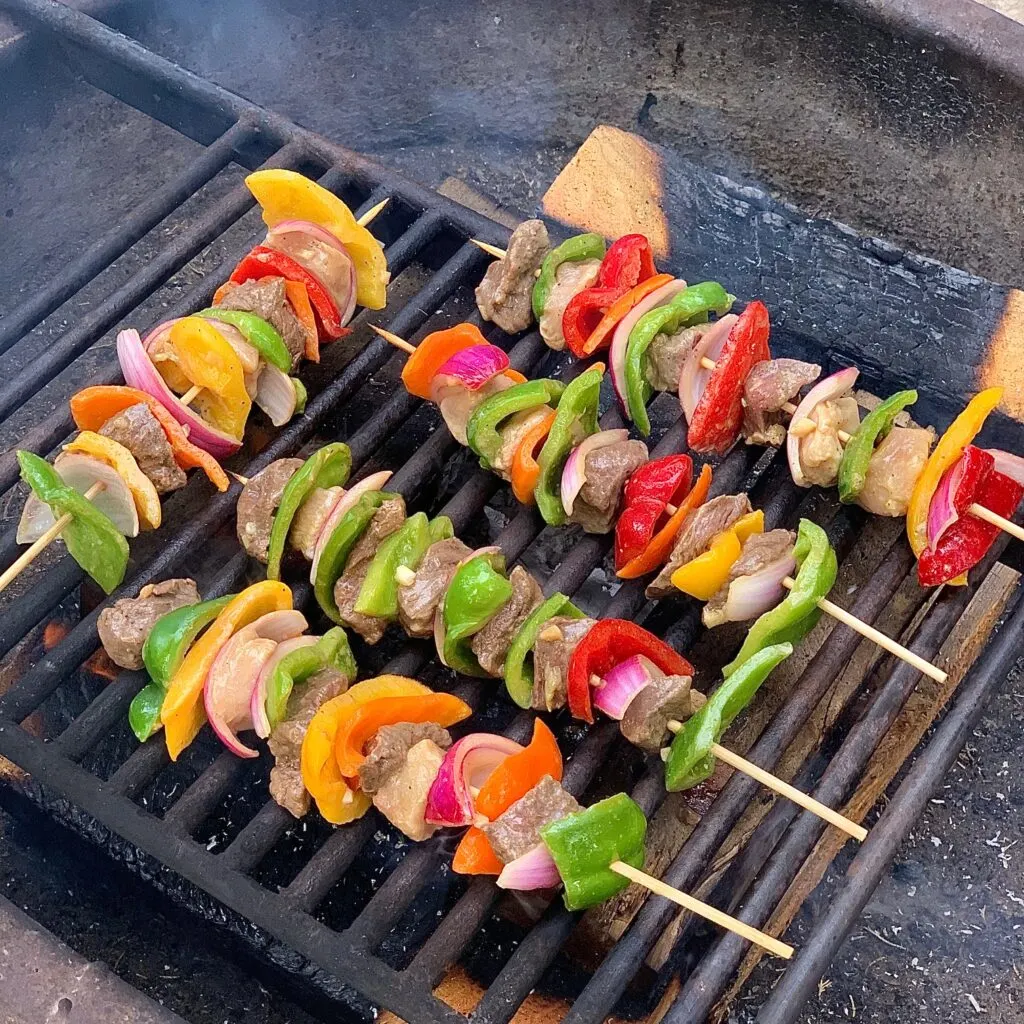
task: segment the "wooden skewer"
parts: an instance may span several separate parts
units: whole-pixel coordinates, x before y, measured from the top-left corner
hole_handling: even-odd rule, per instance
[[[180,396],[179,400],[183,405],[187,406],[191,404],[203,389],[203,388],[197,385],[193,385],[190,389]]]
[[[229,471],[231,476],[240,483],[244,486],[248,483],[250,478],[232,471]]]
[[[391,201],[391,197],[386,197],[370,209],[357,219],[357,223],[361,226],[366,226],[372,222],[383,210]]]
[[[499,259],[504,259],[507,255],[507,251],[501,248],[479,240],[474,238],[469,241],[485,252]]]
[[[371,329],[390,344],[408,354],[414,353],[416,349],[415,346],[399,336],[376,325],[370,324]]]

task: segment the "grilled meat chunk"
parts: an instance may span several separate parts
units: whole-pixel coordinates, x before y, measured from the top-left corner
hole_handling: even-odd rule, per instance
[[[296,818],[300,818],[310,809],[311,799],[303,783],[301,773],[301,748],[310,723],[320,706],[346,691],[353,680],[334,669],[326,669],[311,677],[290,695],[285,719],[272,730],[268,746],[276,761],[270,775],[269,791],[273,799]]]
[[[933,437],[931,431],[916,427],[894,427],[875,450],[870,459],[864,485],[856,501],[871,514],[894,517],[900,517],[906,514],[914,485],[927,460]]]
[[[108,655],[119,667],[136,670],[143,668],[142,649],[147,636],[157,619],[171,611],[201,601],[194,580],[178,578],[143,586],[136,598],[125,598],[102,610],[98,616],[97,627],[101,642]]]
[[[140,403],[125,409],[108,419],[99,429],[99,433],[121,444],[131,452],[143,473],[150,479],[159,494],[170,493],[185,486],[187,482],[186,474],[175,461],[172,448],[163,429],[147,405]]]
[[[292,358],[292,369],[296,367],[304,352],[305,340],[305,330],[286,298],[285,282],[281,277],[269,276],[230,287],[217,304],[223,308],[251,312],[269,322],[280,334]]]
[[[313,559],[317,539],[330,511],[343,494],[343,488],[337,486],[329,488],[315,488],[303,502],[293,519],[289,533],[289,543],[309,561]]]
[[[492,822],[481,826],[498,858],[506,864],[527,853],[541,842],[540,829],[582,809],[574,797],[549,776],[545,776],[542,780]]]
[[[562,325],[565,308],[575,295],[593,285],[597,279],[602,260],[565,261],[556,270],[554,283],[548,295],[539,323],[540,334],[550,348],[561,352],[566,346]]]
[[[374,794],[404,765],[410,749],[423,740],[429,740],[445,751],[452,745],[452,739],[447,730],[432,722],[419,723],[402,723],[382,726],[370,741],[366,753],[366,758],[359,768],[359,779],[361,790],[370,795]]]
[[[656,391],[678,391],[683,366],[693,346],[708,326],[702,324],[683,328],[673,334],[659,333],[651,342],[646,352],[645,373],[648,381]]]
[[[470,645],[482,668],[492,676],[502,677],[505,659],[512,642],[526,618],[543,601],[543,594],[539,585],[529,572],[519,566],[512,568],[509,578],[514,593],[505,604],[471,640]]]
[[[618,517],[625,482],[636,469],[648,461],[648,447],[640,440],[627,440],[598,449],[587,454],[584,461],[586,480],[574,502],[570,520],[581,525],[587,533],[601,534],[609,532]]]
[[[706,700],[702,694],[692,689],[692,679],[688,676],[665,676],[657,673],[648,684],[631,700],[621,721],[620,728],[623,736],[636,746],[650,753],[657,753],[670,735],[668,724],[671,720],[684,721],[702,707]]]
[[[236,506],[236,530],[239,541],[248,554],[263,563],[267,562],[269,542],[275,512],[279,504],[284,489],[290,479],[303,464],[303,460],[295,458],[285,458],[273,462],[253,477],[244,485]]]
[[[478,307],[484,319],[494,322],[507,333],[514,334],[527,329],[533,321],[532,294],[536,273],[550,247],[546,226],[539,220],[528,220],[519,225],[511,235],[505,258],[491,263],[475,293]]]
[[[852,434],[859,425],[859,412],[856,400],[848,395],[837,399],[820,402],[811,412],[808,419],[815,424],[814,429],[799,439],[799,463],[808,484],[831,488],[836,482],[844,448],[839,438],[840,432],[845,431]]]
[[[744,413],[743,434],[749,444],[779,447],[786,442],[786,428],[781,409],[798,395],[801,388],[817,380],[821,372],[821,366],[794,359],[783,358],[765,360],[754,365],[744,382]]]
[[[753,511],[748,497],[744,492],[736,495],[723,495],[710,500],[687,515],[683,523],[668,561],[654,581],[647,587],[646,594],[649,598],[660,599],[676,592],[670,578],[675,570],[707,550],[712,540],[744,515]]]
[[[409,636],[426,638],[432,636],[435,612],[459,563],[471,553],[471,549],[456,537],[436,542],[428,549],[416,572],[414,581],[407,586],[398,586],[399,621]]]
[[[702,615],[706,628],[713,628],[729,620],[726,614],[726,606],[732,582],[740,577],[756,575],[767,567],[792,554],[796,538],[792,531],[777,529],[768,532],[752,534],[744,541],[740,556],[732,566],[726,582],[704,607]]]
[[[555,711],[565,706],[567,699],[567,670],[572,651],[596,623],[595,619],[585,618],[576,619],[565,616],[556,616],[544,623],[538,632],[533,651],[534,681],[531,707],[538,710]]]
[[[444,758],[444,752],[438,744],[429,738],[421,740],[410,748],[401,766],[389,776],[373,796],[373,804],[392,824],[412,840],[419,841],[427,839],[437,830],[438,826],[425,822],[425,813],[428,793]]]

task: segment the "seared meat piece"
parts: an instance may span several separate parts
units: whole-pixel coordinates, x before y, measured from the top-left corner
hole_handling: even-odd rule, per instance
[[[690,676],[664,676],[658,673],[630,702],[620,724],[622,735],[633,744],[650,753],[657,753],[670,735],[668,724],[671,720],[685,721],[705,703],[704,696],[691,688],[692,680]]]
[[[570,300],[577,294],[596,283],[602,260],[565,261],[558,268],[555,274],[555,281],[548,295],[539,323],[540,334],[549,347],[557,351],[564,350],[566,344],[562,329],[562,323],[565,309]]]
[[[652,341],[647,350],[645,370],[647,380],[656,391],[678,391],[683,366],[693,346],[707,328],[706,324],[689,327],[684,327],[674,334],[658,334]]]
[[[505,258],[494,262],[489,266],[475,293],[478,307],[484,319],[495,322],[501,329],[512,335],[527,329],[533,321],[532,294],[537,272],[550,247],[546,227],[541,220],[528,220],[519,225],[511,235]]]
[[[727,621],[725,610],[731,583],[742,576],[751,576],[792,553],[795,542],[795,534],[788,530],[778,529],[763,533],[754,533],[744,541],[740,556],[731,567],[727,581],[705,606],[701,613],[706,628],[713,628]]]
[[[587,454],[584,461],[586,480],[574,502],[570,521],[580,524],[586,532],[597,534],[607,533],[612,529],[618,516],[625,482],[635,470],[646,463],[648,458],[648,447],[640,440],[628,440],[600,448]]]
[[[345,572],[353,570],[364,562],[370,562],[376,553],[382,540],[400,528],[405,523],[406,513],[404,498],[397,496],[384,501],[376,511],[372,519],[352,549],[345,564]]]
[[[412,840],[420,841],[429,838],[439,827],[426,822],[425,813],[428,793],[444,758],[444,751],[430,738],[421,740],[410,748],[403,764],[386,779],[381,787],[373,796],[373,804],[392,824]]]
[[[531,706],[538,710],[555,711],[565,706],[567,698],[567,670],[572,651],[596,623],[595,619],[587,618],[576,619],[564,616],[556,616],[542,624],[535,641],[533,654],[534,672],[534,686]]]
[[[169,493],[186,486],[187,476],[175,461],[172,448],[163,429],[147,405],[140,403],[129,407],[114,415],[100,427],[99,433],[119,443],[131,452],[143,473],[150,479],[159,494]]]
[[[249,479],[243,487],[236,506],[236,530],[239,541],[248,554],[263,563],[267,563],[269,540],[275,512],[279,504],[284,489],[290,479],[303,464],[303,460],[294,457],[277,460]]]
[[[753,366],[744,383],[744,413],[743,434],[749,444],[779,447],[786,442],[786,426],[780,410],[797,396],[801,388],[817,380],[821,372],[821,366],[793,359],[784,358],[761,361]]]
[[[543,602],[543,594],[539,585],[529,572],[517,565],[511,571],[509,579],[513,587],[513,594],[505,604],[471,640],[470,646],[484,670],[495,677],[502,677],[505,659],[512,642],[522,624],[530,613]]]
[[[514,456],[524,437],[536,424],[544,420],[552,411],[550,407],[546,405],[538,408],[523,411],[515,414],[507,419],[500,429],[502,441],[501,446],[491,468],[505,480],[509,480]]]
[[[292,368],[297,365],[304,352],[305,340],[305,330],[286,298],[285,282],[281,277],[266,277],[232,286],[221,299],[217,305],[223,308],[252,312],[269,322],[281,336],[292,357]]]
[[[339,487],[315,488],[302,504],[293,519],[289,532],[289,543],[305,557],[308,561],[312,561],[318,536],[331,510],[343,493],[343,488]]]
[[[293,691],[289,699],[286,716],[272,731],[268,746],[276,761],[270,775],[269,790],[274,800],[298,819],[310,809],[310,797],[302,781],[300,764],[302,744],[310,723],[321,705],[346,691],[352,681],[343,674],[333,669],[326,669],[313,676]]]
[[[814,429],[799,439],[799,463],[808,484],[831,488],[836,482],[845,446],[838,437],[841,430],[852,434],[860,423],[857,403],[852,397],[846,396],[833,400],[821,402],[812,410],[808,419],[816,425]]]
[[[157,619],[175,609],[200,602],[200,597],[195,582],[190,579],[172,579],[153,584],[147,584],[141,588],[138,597],[121,599],[100,612],[97,622],[99,637],[108,656],[120,667],[137,670],[143,668],[142,649],[147,636]]]
[[[392,775],[401,769],[411,748],[423,740],[430,740],[443,750],[447,750],[453,742],[447,730],[433,722],[419,723],[400,723],[381,727],[371,740],[366,751],[366,758],[359,768],[359,785],[365,793],[372,795],[378,791]]]
[[[744,492],[736,495],[723,495],[715,498],[698,507],[685,518],[668,561],[654,581],[647,587],[646,596],[653,599],[659,599],[677,592],[671,582],[671,577],[675,570],[707,550],[712,540],[744,515],[753,511],[748,497]]]
[[[905,516],[911,493],[927,459],[933,436],[929,430],[915,427],[893,427],[871,456],[863,487],[856,502],[872,514],[894,517]]]
[[[435,542],[427,551],[415,574],[415,580],[407,586],[398,586],[399,621],[409,636],[425,638],[432,636],[435,611],[455,571],[456,565],[471,553],[471,549],[456,537]]]
[[[577,813],[582,809],[574,797],[549,776],[545,777],[492,822],[481,826],[498,858],[506,864],[527,853],[541,842],[539,832],[541,828],[570,814]]]

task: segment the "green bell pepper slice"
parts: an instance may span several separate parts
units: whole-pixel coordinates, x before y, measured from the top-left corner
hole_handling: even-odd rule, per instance
[[[123,580],[128,565],[129,549],[127,541],[106,515],[80,493],[65,483],[51,464],[31,451],[19,450],[17,456],[21,476],[38,498],[50,507],[57,520],[66,515],[71,517],[61,532],[61,536],[70,554],[86,573],[109,595]]]
[[[561,382],[549,379],[538,379],[515,385],[486,399],[473,412],[467,424],[468,445],[480,458],[481,466],[486,469],[491,468],[500,451],[503,439],[499,430],[500,424],[514,414],[546,405],[557,406],[566,387]]]
[[[544,311],[550,293],[556,281],[557,270],[564,262],[580,262],[592,259],[603,259],[606,250],[604,237],[595,233],[587,233],[571,237],[550,251],[542,262],[539,275],[534,285],[532,293],[532,306],[535,318],[539,321]]]
[[[385,501],[397,498],[395,494],[383,491],[363,493],[352,508],[343,516],[327,541],[318,564],[314,582],[314,594],[318,604],[331,621],[341,625],[340,613],[333,594],[335,584],[342,574],[350,552],[369,524],[378,509]]]
[[[584,618],[584,613],[576,607],[566,595],[557,593],[547,599],[526,618],[509,647],[503,670],[506,688],[513,701],[522,708],[530,708],[532,703],[534,676],[532,652],[538,633],[545,622],[557,616],[565,616],[577,619]]]
[[[570,911],[583,910],[607,900],[628,886],[630,881],[609,867],[614,861],[622,861],[638,869],[643,869],[647,823],[642,808],[625,794],[618,793],[580,812],[568,815],[540,829],[540,836],[555,862],[565,888],[562,900]]]
[[[845,447],[838,473],[838,485],[840,501],[844,503],[854,503],[865,485],[869,463],[878,441],[885,438],[891,430],[899,413],[917,401],[918,393],[912,389],[898,392],[882,402],[863,419]]]
[[[311,455],[293,475],[284,488],[273,520],[268,547],[267,579],[280,580],[280,566],[291,525],[302,504],[314,489],[345,485],[351,472],[351,452],[347,444],[338,442],[326,445]]]
[[[752,625],[738,654],[722,671],[727,678],[749,658],[766,647],[784,643],[794,644],[809,632],[820,618],[819,600],[827,595],[834,585],[838,571],[837,557],[824,530],[807,519],[801,519],[794,554],[799,567],[793,587],[778,605],[761,615]]]
[[[720,739],[735,718],[751,701],[761,685],[773,669],[793,652],[793,646],[787,642],[762,648],[748,659],[721,683],[702,708],[687,720],[672,741],[665,769],[665,787],[669,792],[686,790],[710,777],[714,770],[715,760],[712,748]]]
[[[300,414],[304,413],[308,399],[308,393],[306,387],[300,379],[295,377],[290,377],[296,396],[295,414]]]
[[[661,333],[672,334],[686,326],[705,321],[710,311],[723,316],[732,306],[736,297],[728,293],[718,282],[703,282],[682,290],[668,303],[649,311],[637,321],[630,333],[627,345],[625,371],[628,414],[644,437],[650,434],[650,423],[646,405],[653,391],[645,372],[645,359],[647,351],[656,336]]]
[[[538,507],[545,522],[553,526],[563,525],[568,519],[560,495],[560,479],[563,466],[574,445],[585,437],[597,432],[600,389],[604,371],[603,366],[595,365],[580,374],[566,386],[559,402],[554,421],[537,460],[540,472],[535,494]]]
[[[266,361],[286,373],[290,371],[292,362],[290,353],[281,335],[268,321],[251,312],[216,307],[199,311],[196,315],[226,323],[236,328],[250,345],[255,348]]]
[[[284,720],[290,695],[295,687],[325,669],[332,668],[344,675],[350,682],[357,677],[357,667],[346,633],[341,627],[335,626],[329,630],[314,644],[292,650],[278,661],[268,681],[265,706],[268,719],[272,728]]]
[[[144,743],[162,727],[160,716],[167,688],[151,681],[137,693],[130,704],[128,716],[130,726],[137,739]]]
[[[415,571],[431,543],[428,519],[425,513],[418,512],[408,518],[399,529],[383,540],[372,560],[354,606],[357,613],[393,621],[398,618],[398,585],[395,576],[399,567],[407,567]]]
[[[431,521],[428,527],[431,545],[440,541],[454,538],[454,527],[450,518],[442,515],[437,517]]]
[[[483,553],[469,559],[457,569],[445,594],[441,618],[443,635],[436,638],[442,660],[447,666],[460,673],[486,679],[489,675],[480,665],[469,644],[471,637],[481,630],[513,595],[513,586],[506,577],[504,556],[497,553]]]

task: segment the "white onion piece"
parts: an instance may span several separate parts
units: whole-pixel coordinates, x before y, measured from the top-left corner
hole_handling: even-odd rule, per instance
[[[255,403],[268,417],[276,428],[288,423],[294,414],[296,405],[296,391],[291,379],[288,375],[272,364],[266,363],[258,377]]]
[[[1020,456],[997,449],[986,449],[984,450],[994,458],[994,471],[1010,478],[1024,487],[1024,459]]]
[[[837,399],[851,390],[859,375],[859,370],[854,367],[848,367],[833,374],[817,383],[800,402],[792,416],[791,423],[797,423],[808,417],[820,403]],[[786,443],[788,461],[793,480],[798,486],[809,487],[810,485],[803,473],[799,457],[800,438],[789,430]]]
[[[292,651],[303,647],[315,645],[319,638],[313,636],[303,635],[281,641],[263,666],[256,683],[252,689],[250,704],[250,717],[257,735],[264,740],[270,736],[271,726],[266,710],[267,687],[274,670],[279,662]]]
[[[201,318],[211,325],[228,343],[238,357],[244,374],[254,374],[259,368],[262,358],[258,349],[248,342],[238,329],[226,322],[219,320]]]
[[[680,403],[687,421],[691,420],[712,372],[701,365],[703,357],[716,362],[733,327],[739,318],[736,314],[727,314],[707,326],[687,355],[680,377],[678,392]]]
[[[561,884],[561,878],[554,860],[545,844],[541,842],[527,853],[514,860],[505,866],[495,882],[499,887],[510,890],[523,891],[555,888]]]
[[[316,573],[324,547],[342,518],[356,503],[363,494],[381,490],[392,475],[392,471],[381,471],[364,478],[342,492],[338,500],[325,519],[316,543],[311,563],[310,578],[311,583],[315,583]]]
[[[570,453],[563,468],[560,485],[560,494],[563,507],[568,515],[572,514],[575,501],[586,481],[586,456],[599,449],[628,440],[629,431],[624,428],[601,431],[588,436]]]
[[[251,635],[243,629],[229,639],[218,653],[206,677],[203,694],[207,719],[222,743],[238,757],[255,758],[259,752],[243,744],[236,733],[252,728],[250,709],[251,694],[266,661],[270,658],[277,646],[276,641]]]
[[[724,610],[726,621],[742,622],[754,618],[775,607],[787,593],[781,581],[788,576],[794,575],[796,570],[796,559],[791,552],[767,565],[756,573],[739,577],[730,583]]]

